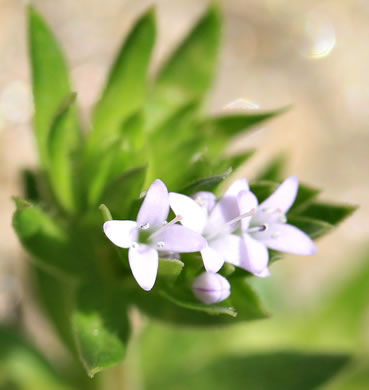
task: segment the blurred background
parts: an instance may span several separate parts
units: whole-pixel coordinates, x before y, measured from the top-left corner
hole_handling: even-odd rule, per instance
[[[297,308],[313,306],[323,293],[342,281],[347,273],[359,268],[366,257],[361,255],[369,238],[369,155],[368,151],[369,139],[369,53],[366,39],[369,35],[369,4],[366,0],[326,1],[302,0],[293,2],[285,0],[223,0],[224,22],[223,40],[216,83],[209,98],[208,111],[213,112],[243,108],[247,110],[267,110],[294,104],[289,112],[268,123],[252,135],[238,140],[234,145],[234,150],[256,146],[259,152],[238,175],[252,178],[268,159],[281,152],[289,152],[286,175],[298,175],[302,181],[324,189],[323,198],[361,205],[360,209],[336,230],[318,242],[319,253],[312,257],[289,257],[273,266],[271,288],[283,290],[284,303],[280,304],[266,296],[272,310],[278,316],[285,306]],[[25,2],[20,0],[0,0],[0,237],[0,321],[11,321],[13,317],[21,315],[29,333],[43,351],[59,350],[58,344],[33,303],[26,273],[23,252],[10,226],[14,207],[10,199],[11,195],[21,194],[19,170],[37,164],[31,128],[32,104],[26,33]],[[96,0],[36,0],[32,2],[49,23],[60,42],[68,59],[75,88],[86,120],[102,86],[108,68],[123,38],[137,16],[150,5],[156,4],[159,30],[152,71],[156,68],[209,4],[208,0],[110,0],[103,2]],[[261,329],[270,325],[256,323],[239,328],[231,348],[259,345],[266,339]],[[149,340],[171,332],[154,326]],[[286,336],[280,334],[274,341],[282,344]],[[345,348],[344,340],[337,348]]]

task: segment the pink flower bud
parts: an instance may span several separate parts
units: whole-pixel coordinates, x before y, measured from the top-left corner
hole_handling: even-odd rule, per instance
[[[193,292],[196,297],[202,302],[206,304],[212,304],[220,302],[224,300],[229,297],[230,293],[230,283],[222,276],[216,273],[212,272],[204,272],[197,277],[194,281],[192,287]]]

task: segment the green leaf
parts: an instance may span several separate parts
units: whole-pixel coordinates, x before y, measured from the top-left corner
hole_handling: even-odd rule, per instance
[[[80,358],[86,369],[89,376],[92,377],[97,373],[104,369],[117,364],[124,358],[126,351],[130,330],[127,314],[127,309],[125,299],[121,293],[111,288],[107,289],[100,281],[82,286],[79,291],[77,301],[77,306],[72,317],[75,337]]]
[[[250,189],[256,196],[258,200],[259,204],[269,197],[274,191],[278,188],[279,184],[274,182],[268,181],[261,181],[259,182],[251,182],[250,185]]]
[[[182,271],[184,264],[183,262],[177,259],[173,259],[161,258],[159,260],[159,266],[157,279],[156,284],[157,285],[164,281],[165,282],[170,284],[174,283]]]
[[[25,169],[22,173],[23,192],[26,198],[35,203],[39,202],[41,198],[40,192],[39,190],[37,174],[29,169]]]
[[[245,279],[230,279],[231,287],[231,294],[230,299],[232,306],[236,309],[237,313],[237,321],[249,321],[251,320],[267,318],[270,315],[265,311],[259,298],[253,290],[249,285]]]
[[[321,191],[318,189],[307,185],[300,182],[299,186],[297,196],[294,203],[288,213],[291,214],[298,214],[301,209],[302,209],[314,199],[318,196]]]
[[[156,34],[154,10],[150,9],[136,22],[124,43],[113,65],[106,85],[103,93],[95,108],[93,116],[93,129],[90,135],[89,144],[89,152],[100,149],[101,151],[110,141],[111,137],[117,134],[120,130],[122,122],[130,115],[139,110],[142,106],[146,98],[147,76],[147,72],[154,43]]]
[[[228,156],[221,157],[221,158],[217,157],[215,163],[214,171],[220,172],[225,171],[228,169],[232,169],[232,172],[236,171],[236,170],[252,157],[255,153],[255,150],[246,150],[246,151]]]
[[[80,148],[81,139],[78,127],[76,127],[76,121],[75,94],[72,94],[65,99],[52,123],[48,139],[49,167],[49,179],[56,197],[64,209],[69,212],[74,213],[77,211],[78,207],[76,171],[76,166],[75,161]]]
[[[171,302],[172,302],[178,306],[183,308],[201,312],[206,313],[213,316],[222,314],[227,315],[232,317],[236,317],[237,313],[233,307],[226,306],[221,303],[217,304],[208,305],[197,302],[188,301],[178,298],[171,294],[165,292],[161,292],[162,296],[163,296]]]
[[[177,366],[166,375],[155,374],[147,378],[147,387],[152,390],[209,389],[217,390],[230,389],[265,390],[308,390],[317,389],[339,373],[347,364],[350,360],[350,356],[343,354],[309,353],[290,351],[278,351],[274,352],[263,352],[246,355],[226,355],[214,361],[199,365],[187,360]]]
[[[146,175],[146,166],[143,167],[135,168],[123,174],[108,185],[102,197],[102,201],[110,210],[115,219],[128,218],[127,212],[131,215],[131,208],[133,201],[139,198],[142,191]]]
[[[205,178],[199,179],[189,184],[180,191],[181,193],[189,195],[193,194],[200,191],[212,191],[225,179],[231,174],[232,170],[230,168],[229,170],[221,174]]]
[[[275,111],[262,113],[258,112],[234,114],[230,115],[219,116],[208,119],[205,124],[208,129],[208,133],[214,136],[226,138],[228,140],[232,137],[251,129],[255,126],[267,120],[272,118],[285,112],[289,108],[285,108]]]
[[[353,205],[345,204],[337,204],[319,201],[308,204],[299,214],[305,217],[309,217],[314,219],[318,219],[324,221],[333,225],[337,225],[352,214],[358,207]]]
[[[334,226],[326,222],[319,220],[313,219],[308,217],[294,216],[288,216],[288,223],[293,225],[303,231],[310,236],[314,240],[330,232],[334,227]]]
[[[88,275],[91,268],[91,255],[85,252],[89,249],[81,246],[79,242],[75,243],[70,240],[74,236],[71,230],[67,231],[60,225],[49,215],[40,208],[20,199],[17,199],[17,209],[13,216],[13,226],[22,244],[27,251],[35,257],[38,265],[46,270],[59,273],[75,275],[78,272]]]
[[[284,172],[286,168],[288,157],[284,152],[271,160],[257,176],[257,181],[270,181],[281,182],[284,176]]]
[[[48,137],[52,121],[61,101],[71,92],[67,68],[62,52],[55,38],[41,16],[32,6],[28,6],[29,50],[31,64],[34,102],[35,110],[34,123],[36,139],[41,163],[43,168],[47,168],[48,162]],[[77,125],[78,121],[76,112],[71,119]]]
[[[161,68],[156,78],[155,84],[153,88],[149,109],[151,119],[155,124],[163,117],[163,113],[169,113],[174,109],[183,104],[194,99],[202,98],[209,88],[214,77],[216,60],[220,38],[220,14],[217,6],[214,3],[197,23],[189,34],[185,39],[178,47]]]

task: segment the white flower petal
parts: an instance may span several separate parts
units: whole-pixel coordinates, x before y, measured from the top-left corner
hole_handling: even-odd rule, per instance
[[[241,237],[237,236],[238,235],[227,234],[209,242],[208,243],[209,247],[216,251],[223,257],[224,261],[231,263],[235,265],[240,266],[243,254],[243,248],[242,241]]]
[[[137,225],[136,221],[122,220],[112,220],[104,223],[103,228],[105,234],[113,244],[122,248],[129,248],[132,244],[132,243],[136,241],[138,236]]]
[[[224,260],[222,255],[211,247],[205,247],[205,248],[201,250],[201,254],[206,271],[211,272],[218,272],[224,264]]]
[[[206,224],[207,220],[207,215],[205,210],[201,208],[199,204],[191,198],[187,196],[181,194],[175,193],[169,193],[169,202],[170,206],[176,215],[181,215],[182,218],[181,223],[184,226],[198,233],[202,233]]]
[[[276,190],[276,191],[263,202],[259,206],[260,209],[279,209],[283,215],[288,211],[295,201],[298,190],[298,177],[293,176],[286,179]]]
[[[199,275],[194,281],[192,287],[194,295],[202,302],[206,304],[212,304],[220,302],[229,297],[231,287],[229,282],[222,276],[216,273],[210,272],[206,272]]]
[[[262,232],[254,233],[253,237],[260,241],[269,248],[280,251],[285,252],[302,255],[313,255],[317,250],[315,244],[309,236],[294,226],[286,224],[271,224],[267,230]]]
[[[214,236],[218,234],[223,234],[230,233],[234,230],[238,223],[230,225],[226,225],[226,221],[227,222],[239,216],[240,212],[238,204],[238,200],[236,196],[224,196],[215,206],[209,215],[207,223],[204,230],[204,234],[207,236]]]
[[[226,191],[224,195],[225,196],[236,196],[242,191],[248,191],[249,189],[249,187],[248,182],[246,178],[242,178],[233,182],[230,186]]]
[[[203,191],[197,193],[193,195],[193,199],[200,204],[200,206],[204,208],[207,212],[209,214],[214,207],[216,203],[217,200],[215,195],[214,194],[210,192]]]
[[[271,274],[268,268],[265,268],[264,270],[259,273],[254,273],[255,275],[259,277],[264,278],[271,276]]]
[[[146,245],[140,245],[136,248],[131,247],[129,250],[129,262],[133,275],[140,287],[147,291],[151,290],[154,286],[158,270],[159,259],[158,252],[154,249]]]
[[[267,249],[264,243],[258,241],[247,234],[243,234],[243,240],[245,252],[240,265],[241,267],[258,276],[263,275],[266,271],[268,264],[269,258],[269,254]]]
[[[137,223],[140,225],[144,225],[149,224],[150,226],[154,226],[161,225],[166,219],[168,215],[169,211],[169,196],[168,191],[165,185],[161,180],[157,179],[151,185],[147,192],[144,200],[139,211],[137,218]]]
[[[181,225],[175,224],[176,225],[168,226],[166,229],[154,236],[153,240],[155,245],[161,250],[165,251],[183,253],[197,252],[202,250],[203,248],[207,246],[207,241],[200,234],[193,231]]]
[[[249,212],[254,209],[256,213],[256,211],[258,206],[258,201],[255,195],[250,191],[241,191],[237,197],[239,206],[240,214],[244,214]],[[250,222],[253,217],[252,216],[241,219],[241,223],[242,229],[245,230],[249,227]]]

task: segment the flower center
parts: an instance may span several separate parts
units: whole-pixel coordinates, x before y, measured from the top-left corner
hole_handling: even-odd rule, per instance
[[[220,226],[220,228],[215,231],[216,232],[205,237],[209,240],[213,239],[214,238],[223,232],[227,231],[226,229],[227,227],[236,223],[240,221],[245,218],[254,216],[256,213],[256,209],[254,208],[249,211],[238,216],[229,221],[226,222]],[[235,226],[232,230],[232,231],[237,230]]]

